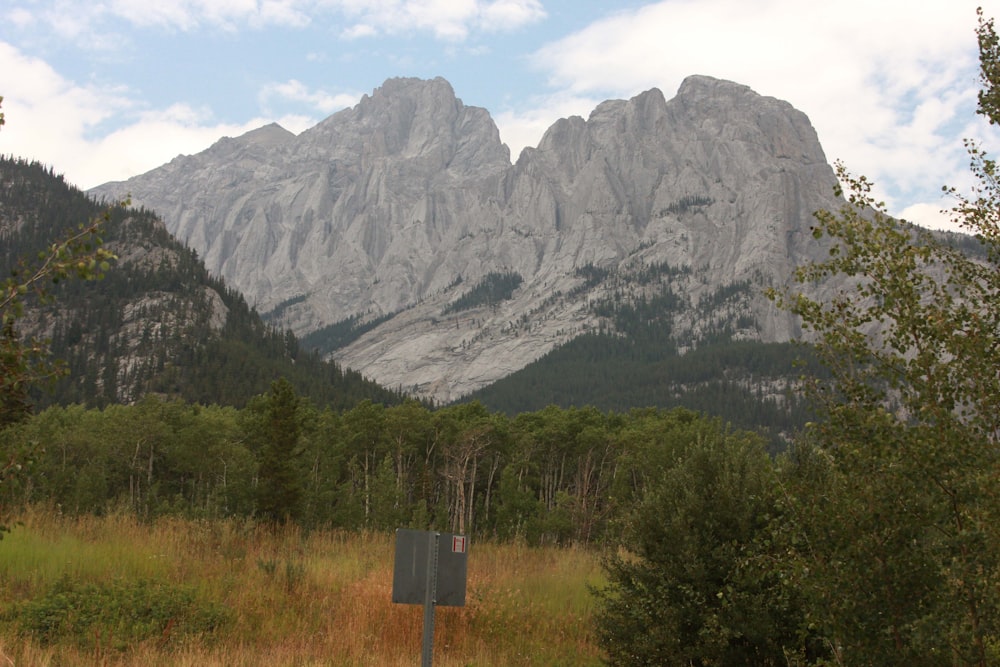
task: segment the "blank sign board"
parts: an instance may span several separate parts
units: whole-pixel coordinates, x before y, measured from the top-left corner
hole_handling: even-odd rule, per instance
[[[397,529],[396,534],[395,557],[392,598],[392,602],[407,604],[424,604],[428,585],[434,586],[435,593],[433,603],[437,606],[465,606],[467,572],[467,538],[461,535],[404,529]],[[436,572],[428,568],[428,559],[434,555],[436,550]],[[436,583],[430,578],[436,575]],[[435,540],[438,548],[433,550]]]

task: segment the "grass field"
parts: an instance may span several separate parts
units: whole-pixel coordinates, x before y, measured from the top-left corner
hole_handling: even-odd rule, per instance
[[[394,539],[393,533],[301,532],[294,527],[273,531],[248,522],[165,519],[146,525],[126,516],[64,518],[52,511],[32,510],[0,543],[0,665],[70,667],[79,665],[136,666],[294,666],[333,665],[410,666],[420,663],[423,610],[420,606],[391,603]],[[469,544],[467,606],[436,608],[434,665],[600,665],[591,622],[593,603],[587,586],[602,582],[598,554],[582,549],[531,548],[520,544]]]

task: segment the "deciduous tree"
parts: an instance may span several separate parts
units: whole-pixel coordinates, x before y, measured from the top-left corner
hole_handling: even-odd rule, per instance
[[[849,286],[826,303],[793,293],[776,298],[798,315],[815,338],[817,353],[832,372],[832,381],[813,387],[823,413],[792,460],[788,485],[795,531],[790,540],[800,583],[812,601],[811,613],[839,664],[988,665],[1000,660],[995,648],[1000,632],[1000,370],[1000,198],[995,163],[978,144],[967,142],[977,186],[968,197],[955,191],[954,219],[980,240],[986,252],[971,256],[941,236],[889,217],[884,204],[873,198],[871,182],[837,167],[848,198],[839,212],[818,212],[814,235],[834,240],[827,260],[800,268],[798,278],[807,282],[844,278]],[[993,123],[1000,119],[997,39],[991,22],[980,14],[978,31],[983,89],[979,111]]]

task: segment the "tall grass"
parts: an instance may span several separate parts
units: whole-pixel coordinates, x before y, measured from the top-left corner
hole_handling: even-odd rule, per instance
[[[420,661],[423,613],[421,606],[392,604],[393,534],[316,531],[306,534],[292,527],[273,531],[249,522],[165,519],[146,525],[124,515],[67,519],[51,511],[35,509],[21,517],[21,524],[0,543],[0,666],[149,665],[207,666],[412,665]],[[537,549],[518,544],[470,544],[466,607],[437,607],[434,665],[597,665],[600,659],[591,628],[592,601],[586,586],[600,582],[598,556],[581,549]]]

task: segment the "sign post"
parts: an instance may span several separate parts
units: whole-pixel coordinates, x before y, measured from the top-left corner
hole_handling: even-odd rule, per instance
[[[421,663],[422,667],[431,667],[433,656],[434,608],[436,601],[437,570],[438,550],[440,534],[436,533],[428,533],[428,547],[424,603],[424,614],[422,644],[422,654]]]
[[[468,542],[465,536],[439,532],[397,529],[396,536],[392,602],[407,604],[424,604],[422,667],[431,667],[433,654],[434,610],[435,606],[464,606],[467,575],[467,550]]]

